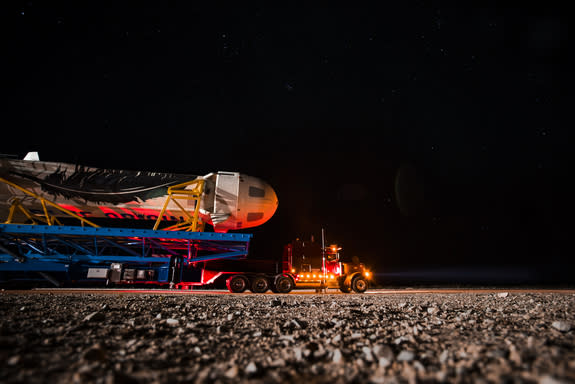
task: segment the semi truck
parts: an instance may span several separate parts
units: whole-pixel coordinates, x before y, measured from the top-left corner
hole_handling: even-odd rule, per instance
[[[362,293],[366,291],[373,275],[356,257],[349,260],[342,259],[341,254],[342,248],[335,244],[325,247],[312,238],[309,242],[297,239],[285,245],[282,256],[281,261],[256,259],[207,261],[198,267],[209,276],[217,276],[217,279],[225,279],[225,285],[230,292],[241,293],[247,290],[256,293],[263,293],[269,290],[278,293],[287,293],[294,289],[303,288],[313,288],[318,292],[330,288],[338,289],[342,292],[347,293],[353,292]],[[215,279],[213,283],[218,284]]]
[[[307,288],[314,288],[318,291],[328,288],[336,288],[345,293],[355,292],[362,293],[366,291],[373,275],[358,258],[344,259],[341,255],[342,248],[335,243],[325,247],[314,241],[313,236],[310,241],[304,241],[297,239],[285,246],[283,258],[294,279],[296,287]]]

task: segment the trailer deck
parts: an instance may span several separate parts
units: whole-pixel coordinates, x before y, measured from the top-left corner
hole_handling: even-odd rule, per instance
[[[252,234],[153,230],[145,229],[36,225],[0,224],[0,282],[19,280],[22,281],[47,280],[58,286],[65,282],[104,282],[108,284],[118,282],[133,284],[151,284],[177,286],[202,285],[208,282],[201,271],[199,277],[192,273],[194,265],[205,261],[227,259],[241,259],[247,257]]]

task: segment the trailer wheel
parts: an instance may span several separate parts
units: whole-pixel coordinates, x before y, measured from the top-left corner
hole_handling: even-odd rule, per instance
[[[275,291],[277,291],[277,293],[290,293],[294,286],[293,280],[289,277],[283,275],[279,275],[275,280]]]
[[[255,293],[265,293],[269,288],[269,283],[266,277],[262,276],[257,276],[252,279],[251,280],[251,291]]]
[[[351,287],[355,293],[363,293],[367,290],[368,284],[366,280],[361,276],[357,276],[352,280]]]
[[[228,290],[233,293],[240,293],[244,292],[247,288],[248,286],[248,282],[247,278],[241,275],[236,275],[229,277],[226,281],[226,285]]]

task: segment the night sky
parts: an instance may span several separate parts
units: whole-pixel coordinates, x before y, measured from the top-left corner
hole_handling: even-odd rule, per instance
[[[376,8],[346,7],[273,7],[266,2],[241,8],[200,8],[136,2],[132,7],[114,2],[17,2],[2,6],[2,152],[22,156],[29,150],[39,151],[41,159],[123,169],[146,169],[202,175],[217,170],[237,171],[265,179],[275,188],[280,201],[275,217],[255,230],[252,251],[260,257],[280,255],[284,244],[295,238],[319,237],[324,226],[329,242],[341,243],[347,256],[356,255],[378,271],[379,282],[401,277],[409,281],[575,283],[570,268],[573,252],[558,246],[568,232],[555,221],[564,207],[555,198],[552,175],[557,173],[558,154],[567,144],[557,137],[566,124],[560,113],[566,79],[573,76],[568,50],[572,46],[564,10],[539,5],[499,9],[493,1],[458,7],[420,2],[404,2]]]

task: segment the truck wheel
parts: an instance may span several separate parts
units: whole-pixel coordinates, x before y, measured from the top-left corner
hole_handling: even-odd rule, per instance
[[[262,276],[255,276],[251,281],[251,291],[255,293],[265,293],[269,288],[269,283],[266,277]]]
[[[226,280],[226,285],[228,290],[233,293],[241,293],[245,291],[248,286],[248,282],[247,278],[241,275],[236,275],[232,276]]]
[[[277,291],[277,293],[290,293],[294,286],[294,284],[291,278],[283,275],[278,275],[275,281],[274,287],[275,285],[275,291]]]
[[[351,292],[351,288],[345,285],[340,285],[340,287],[339,288],[341,292],[345,293],[349,293]]]
[[[351,291],[351,287],[348,282],[348,284],[346,284],[346,276],[343,276],[338,278],[338,282],[340,291],[344,293],[350,293]]]
[[[362,277],[361,276],[357,276],[352,280],[351,287],[355,293],[363,293],[367,290],[368,284],[366,280]]]

